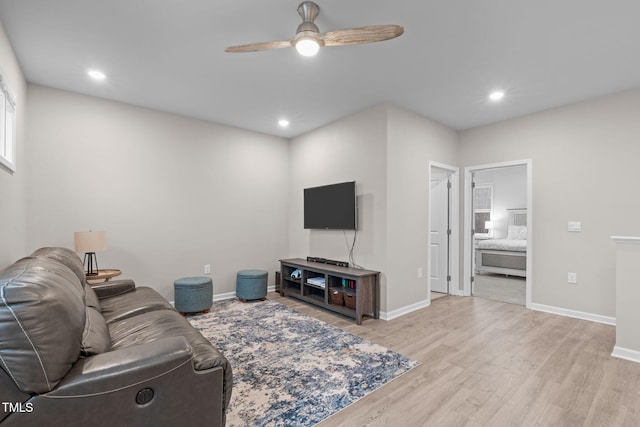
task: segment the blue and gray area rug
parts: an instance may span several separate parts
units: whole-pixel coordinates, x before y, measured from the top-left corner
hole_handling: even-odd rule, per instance
[[[418,362],[273,301],[242,303],[234,299],[214,303],[210,313],[188,317],[189,321],[228,358],[233,368],[234,386],[229,410],[227,414],[227,426],[312,426],[380,387],[389,381],[417,366]]]

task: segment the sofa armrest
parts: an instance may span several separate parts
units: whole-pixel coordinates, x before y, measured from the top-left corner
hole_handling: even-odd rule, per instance
[[[96,293],[99,299],[103,299],[127,293],[135,290],[136,286],[134,281],[130,279],[123,279],[121,280],[112,280],[96,284],[92,284],[91,287]]]
[[[78,360],[55,389],[47,393],[33,396],[29,401],[33,410],[29,413],[12,414],[14,425],[34,426],[51,425],[52,419],[59,425],[72,427],[128,425],[144,426],[167,425],[194,425],[206,420],[208,425],[223,427],[225,422],[222,367],[196,373],[193,368],[191,347],[183,337],[177,336],[123,348]]]
[[[47,394],[47,397],[75,397],[112,392],[130,386],[148,381],[172,371],[185,364],[191,363],[192,355],[192,349],[183,337],[170,337],[147,343],[120,349],[78,360],[56,388]]]

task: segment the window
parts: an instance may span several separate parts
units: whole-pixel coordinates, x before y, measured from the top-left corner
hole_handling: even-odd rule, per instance
[[[491,217],[493,205],[493,184],[475,184],[473,191],[474,226],[474,231],[475,237],[483,238],[488,238],[492,236],[492,230],[487,223],[491,221]]]
[[[9,88],[6,80],[2,74],[0,74],[0,163],[15,173],[16,130],[15,132],[16,120],[16,105],[15,98],[12,94]]]

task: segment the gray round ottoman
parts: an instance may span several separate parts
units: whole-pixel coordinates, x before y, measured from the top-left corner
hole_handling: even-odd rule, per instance
[[[182,314],[201,312],[208,313],[211,307],[213,294],[212,281],[211,277],[199,276],[197,277],[186,277],[178,279],[174,281],[174,298],[176,310]]]
[[[237,272],[236,289],[236,295],[242,302],[246,302],[248,300],[265,300],[267,293],[267,282],[268,272],[263,270],[242,270]]]

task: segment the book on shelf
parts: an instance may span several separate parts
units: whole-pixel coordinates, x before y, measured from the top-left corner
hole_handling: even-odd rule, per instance
[[[348,289],[355,289],[356,287],[356,281],[351,279],[342,278],[342,287]]]

